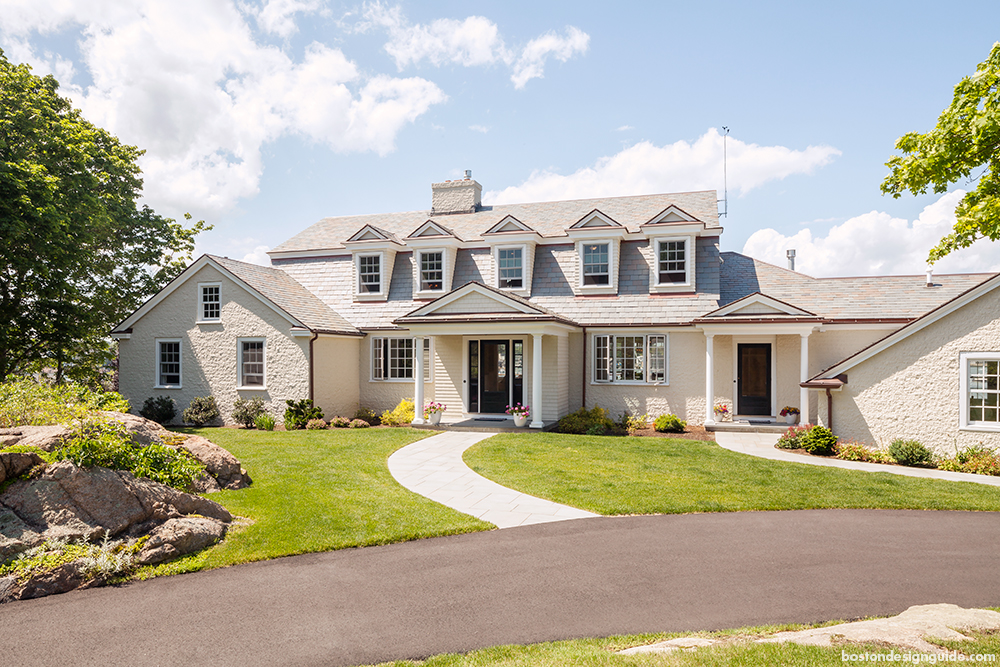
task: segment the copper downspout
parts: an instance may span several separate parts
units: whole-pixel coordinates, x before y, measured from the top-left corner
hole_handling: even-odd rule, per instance
[[[586,409],[586,393],[587,379],[586,375],[587,355],[587,345],[586,328],[584,325],[583,330],[583,352],[582,375],[582,408]]]
[[[830,388],[826,388],[827,404],[827,408],[828,412],[827,417],[828,421],[827,428],[832,431],[833,430],[832,407],[832,396]]]
[[[309,400],[314,402],[314,348],[313,343],[318,337],[318,333],[314,333],[309,342]]]

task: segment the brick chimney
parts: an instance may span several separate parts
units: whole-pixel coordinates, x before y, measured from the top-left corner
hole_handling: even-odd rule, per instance
[[[465,213],[471,213],[477,211],[481,205],[482,186],[476,181],[471,178],[471,170],[466,170],[464,179],[432,184],[432,215],[439,215]]]

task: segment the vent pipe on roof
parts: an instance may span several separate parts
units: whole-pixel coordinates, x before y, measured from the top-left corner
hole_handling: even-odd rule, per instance
[[[788,269],[795,272],[795,263],[796,249],[789,249],[786,251],[786,255],[788,262]]]
[[[934,287],[933,278],[933,268],[928,267],[926,274],[926,288],[930,288]]]

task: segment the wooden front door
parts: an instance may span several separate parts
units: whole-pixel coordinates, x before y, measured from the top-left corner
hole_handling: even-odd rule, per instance
[[[738,344],[738,400],[737,413],[743,415],[772,415],[771,398],[771,345],[767,343],[749,343],[747,344]]]

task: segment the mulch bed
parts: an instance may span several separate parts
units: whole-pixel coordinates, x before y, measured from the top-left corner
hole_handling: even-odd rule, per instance
[[[705,430],[704,427],[696,425],[686,426],[684,433],[664,433],[658,432],[651,426],[635,431],[632,436],[647,437],[652,437],[673,438],[706,441],[714,441],[715,437],[714,433]]]

